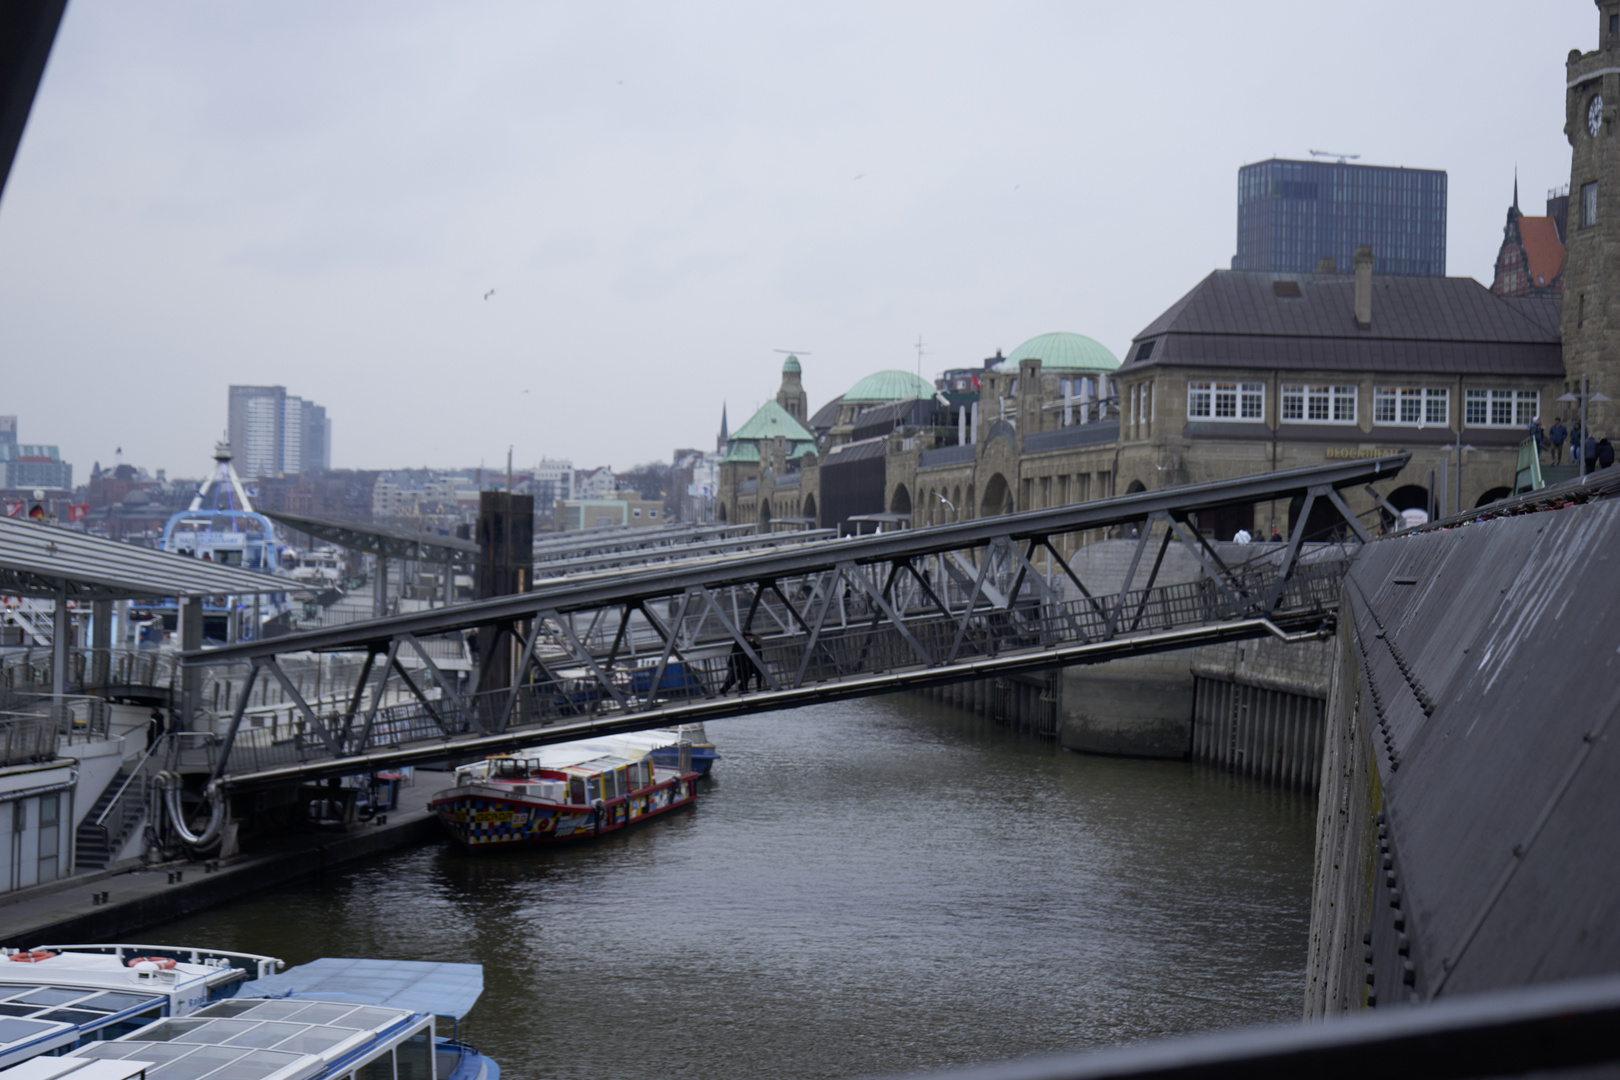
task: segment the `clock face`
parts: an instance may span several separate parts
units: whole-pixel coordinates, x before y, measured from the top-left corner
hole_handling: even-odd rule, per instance
[[[1596,137],[1602,122],[1602,108],[1603,104],[1601,95],[1595,95],[1590,102],[1587,118],[1590,136]]]

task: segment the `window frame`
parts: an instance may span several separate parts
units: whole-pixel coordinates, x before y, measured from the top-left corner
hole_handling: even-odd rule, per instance
[[[1353,384],[1331,383],[1301,383],[1280,383],[1279,419],[1281,423],[1307,424],[1355,425],[1358,421],[1358,407],[1359,387]],[[1311,415],[1317,406],[1324,410],[1321,416]],[[1342,415],[1347,404],[1348,415]]]
[[[1449,387],[1423,386],[1375,386],[1373,390],[1373,422],[1374,426],[1427,427],[1448,427],[1450,423],[1449,402]],[[1415,408],[1415,417],[1408,419],[1405,406],[1410,403]],[[1385,412],[1384,405],[1389,405],[1392,411]]]
[[[1464,425],[1468,427],[1504,429],[1525,427],[1540,415],[1540,391],[1497,387],[1466,387],[1464,401]],[[1503,407],[1506,411],[1506,418],[1501,418]]]
[[[1203,379],[1188,379],[1187,384],[1187,416],[1189,421],[1205,421],[1223,423],[1266,423],[1265,383],[1261,381]],[[1223,407],[1230,408],[1230,414],[1222,415]],[[1199,404],[1208,411],[1194,411]]]
[[[1598,208],[1597,202],[1598,182],[1594,180],[1581,184],[1580,188],[1581,228],[1588,228],[1597,224]]]

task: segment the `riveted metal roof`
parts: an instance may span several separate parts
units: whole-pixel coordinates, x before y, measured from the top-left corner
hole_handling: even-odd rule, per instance
[[[394,558],[408,558],[431,562],[469,565],[477,561],[480,549],[475,542],[454,537],[422,533],[371,523],[318,518],[277,512],[266,512],[266,516],[293,529],[344,548]]]
[[[64,593],[68,598],[98,600],[255,594],[285,591],[290,583],[285,579],[94,536],[53,525],[14,519],[0,519],[0,594],[52,598]]]

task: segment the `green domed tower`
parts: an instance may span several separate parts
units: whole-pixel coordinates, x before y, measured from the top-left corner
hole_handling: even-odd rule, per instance
[[[807,396],[802,385],[800,360],[794,355],[789,355],[783,364],[781,385],[776,398],[777,403],[795,420],[802,424],[806,423],[808,417]]]

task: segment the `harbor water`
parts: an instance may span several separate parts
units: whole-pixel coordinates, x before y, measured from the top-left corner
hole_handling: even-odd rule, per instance
[[[296,964],[328,955],[482,963],[486,992],[462,1030],[513,1079],[843,1077],[967,1064],[1299,1017],[1303,990],[1315,801],[1192,764],[1082,757],[918,697],[892,696],[712,723],[708,732],[723,754],[695,807],[589,846],[470,856],[445,842],[392,854],[320,881],[259,895],[145,932],[142,939],[269,953]]]

